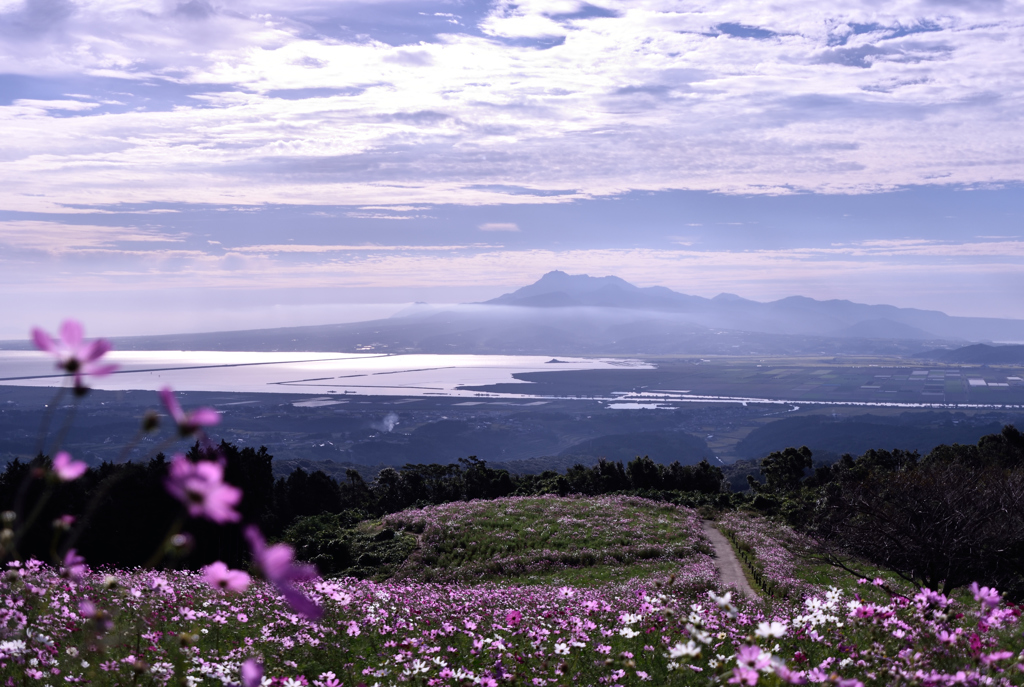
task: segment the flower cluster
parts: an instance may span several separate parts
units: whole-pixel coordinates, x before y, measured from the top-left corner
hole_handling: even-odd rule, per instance
[[[830,589],[791,606],[778,604],[771,611],[747,601],[639,579],[597,587],[497,584],[472,585],[291,578],[288,583],[323,611],[316,622],[297,613],[275,584],[253,581],[215,565],[200,573],[143,570],[88,572],[72,578],[36,561],[12,564],[0,583],[0,595],[15,602],[0,611],[4,637],[0,642],[0,680],[29,676],[29,684],[90,681],[98,686],[131,683],[177,684],[180,676],[190,683],[331,687],[362,684],[395,685],[419,680],[438,687],[465,684],[593,685],[688,684],[709,679],[720,684],[824,684],[855,687],[861,684],[1018,685],[1024,677],[1019,611],[982,587],[959,602],[927,590],[902,598],[869,586],[862,597]],[[264,555],[262,565],[269,578],[275,557],[291,560],[280,551]]]

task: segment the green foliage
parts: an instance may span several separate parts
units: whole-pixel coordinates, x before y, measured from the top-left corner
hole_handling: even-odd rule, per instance
[[[761,461],[760,472],[765,478],[763,485],[748,475],[748,483],[755,492],[766,492],[770,494],[779,494],[786,493],[798,488],[807,470],[812,467],[812,452],[804,446],[798,449],[790,448],[772,453]]]
[[[284,533],[283,539],[294,547],[298,557],[316,565],[322,576],[329,577],[338,576],[365,579],[387,579],[405,561],[416,546],[416,536],[384,527],[378,520],[365,520],[366,513],[358,511],[345,511],[341,513],[326,513],[298,518]]]
[[[815,535],[826,558],[839,567],[852,557],[889,570],[908,581],[948,593],[973,581],[997,587],[1016,597],[1024,597],[1024,436],[1009,425],[998,434],[985,436],[975,445],[939,446],[922,458],[917,452],[870,450],[858,458],[847,455],[832,465],[818,467],[811,476],[800,479],[811,463],[810,451],[803,448],[775,452],[761,462],[765,483],[757,486],[750,508],[767,515],[778,515],[791,525]]]

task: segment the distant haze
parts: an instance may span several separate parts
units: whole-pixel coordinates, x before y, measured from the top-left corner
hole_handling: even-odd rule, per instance
[[[388,317],[353,323],[135,337],[114,339],[118,348],[135,350],[252,351],[327,351],[388,354],[625,355],[715,354],[720,355],[795,355],[878,354],[908,356],[934,349],[953,349],[975,342],[1024,343],[1024,320],[952,317],[942,312],[835,300],[825,301],[796,296],[765,303],[723,293],[711,299],[681,293],[662,287],[638,287],[616,276],[595,277],[551,271],[534,283],[480,303],[441,305],[415,303]]]

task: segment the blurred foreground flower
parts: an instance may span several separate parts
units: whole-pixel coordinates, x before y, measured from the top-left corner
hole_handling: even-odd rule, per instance
[[[249,587],[251,580],[250,575],[243,571],[230,569],[223,561],[216,561],[202,569],[204,580],[212,587],[226,591],[235,592],[243,592]]]
[[[189,413],[184,412],[170,387],[165,387],[158,393],[166,409],[176,423],[181,437],[191,436],[204,427],[216,425],[220,422],[220,414],[215,409],[207,407],[199,408]]]
[[[168,492],[184,504],[192,517],[203,517],[220,524],[239,521],[242,517],[234,508],[241,500],[243,494],[241,490],[223,481],[223,463],[205,460],[194,463],[181,453],[173,456],[165,486]]]
[[[82,325],[78,321],[69,319],[64,321],[61,326],[59,339],[55,340],[46,332],[39,328],[33,328],[32,333],[33,341],[37,348],[53,355],[57,358],[57,367],[73,375],[76,392],[83,392],[87,390],[84,384],[85,375],[102,376],[109,374],[117,369],[117,364],[100,364],[96,362],[111,349],[110,343],[102,338],[87,342],[83,340],[84,331]]]
[[[68,550],[63,559],[63,572],[69,577],[73,579],[81,579],[88,569],[85,563],[85,559],[77,553],[76,549],[73,548]]]
[[[307,564],[294,564],[294,550],[286,544],[277,544],[268,547],[262,535],[257,527],[250,525],[245,529],[245,535],[250,545],[254,561],[267,581],[276,588],[295,611],[311,620],[317,620],[321,615],[323,610],[295,587],[294,583],[315,579],[318,575],[315,567]]]
[[[88,467],[86,463],[74,460],[68,452],[64,451],[60,451],[55,456],[52,463],[52,470],[61,481],[72,481],[82,476],[86,471]]]
[[[241,683],[242,687],[260,687],[264,672],[263,665],[255,660],[250,658],[243,663],[241,667]]]

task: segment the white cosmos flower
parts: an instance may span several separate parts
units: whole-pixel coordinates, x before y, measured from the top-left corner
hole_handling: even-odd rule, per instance
[[[756,636],[764,638],[780,638],[786,635],[787,627],[785,624],[775,621],[771,622],[760,622],[755,633]]]
[[[697,656],[701,653],[702,647],[697,644],[692,640],[689,640],[686,644],[678,643],[669,649],[669,657],[672,659],[676,659],[684,657],[693,657]]]

